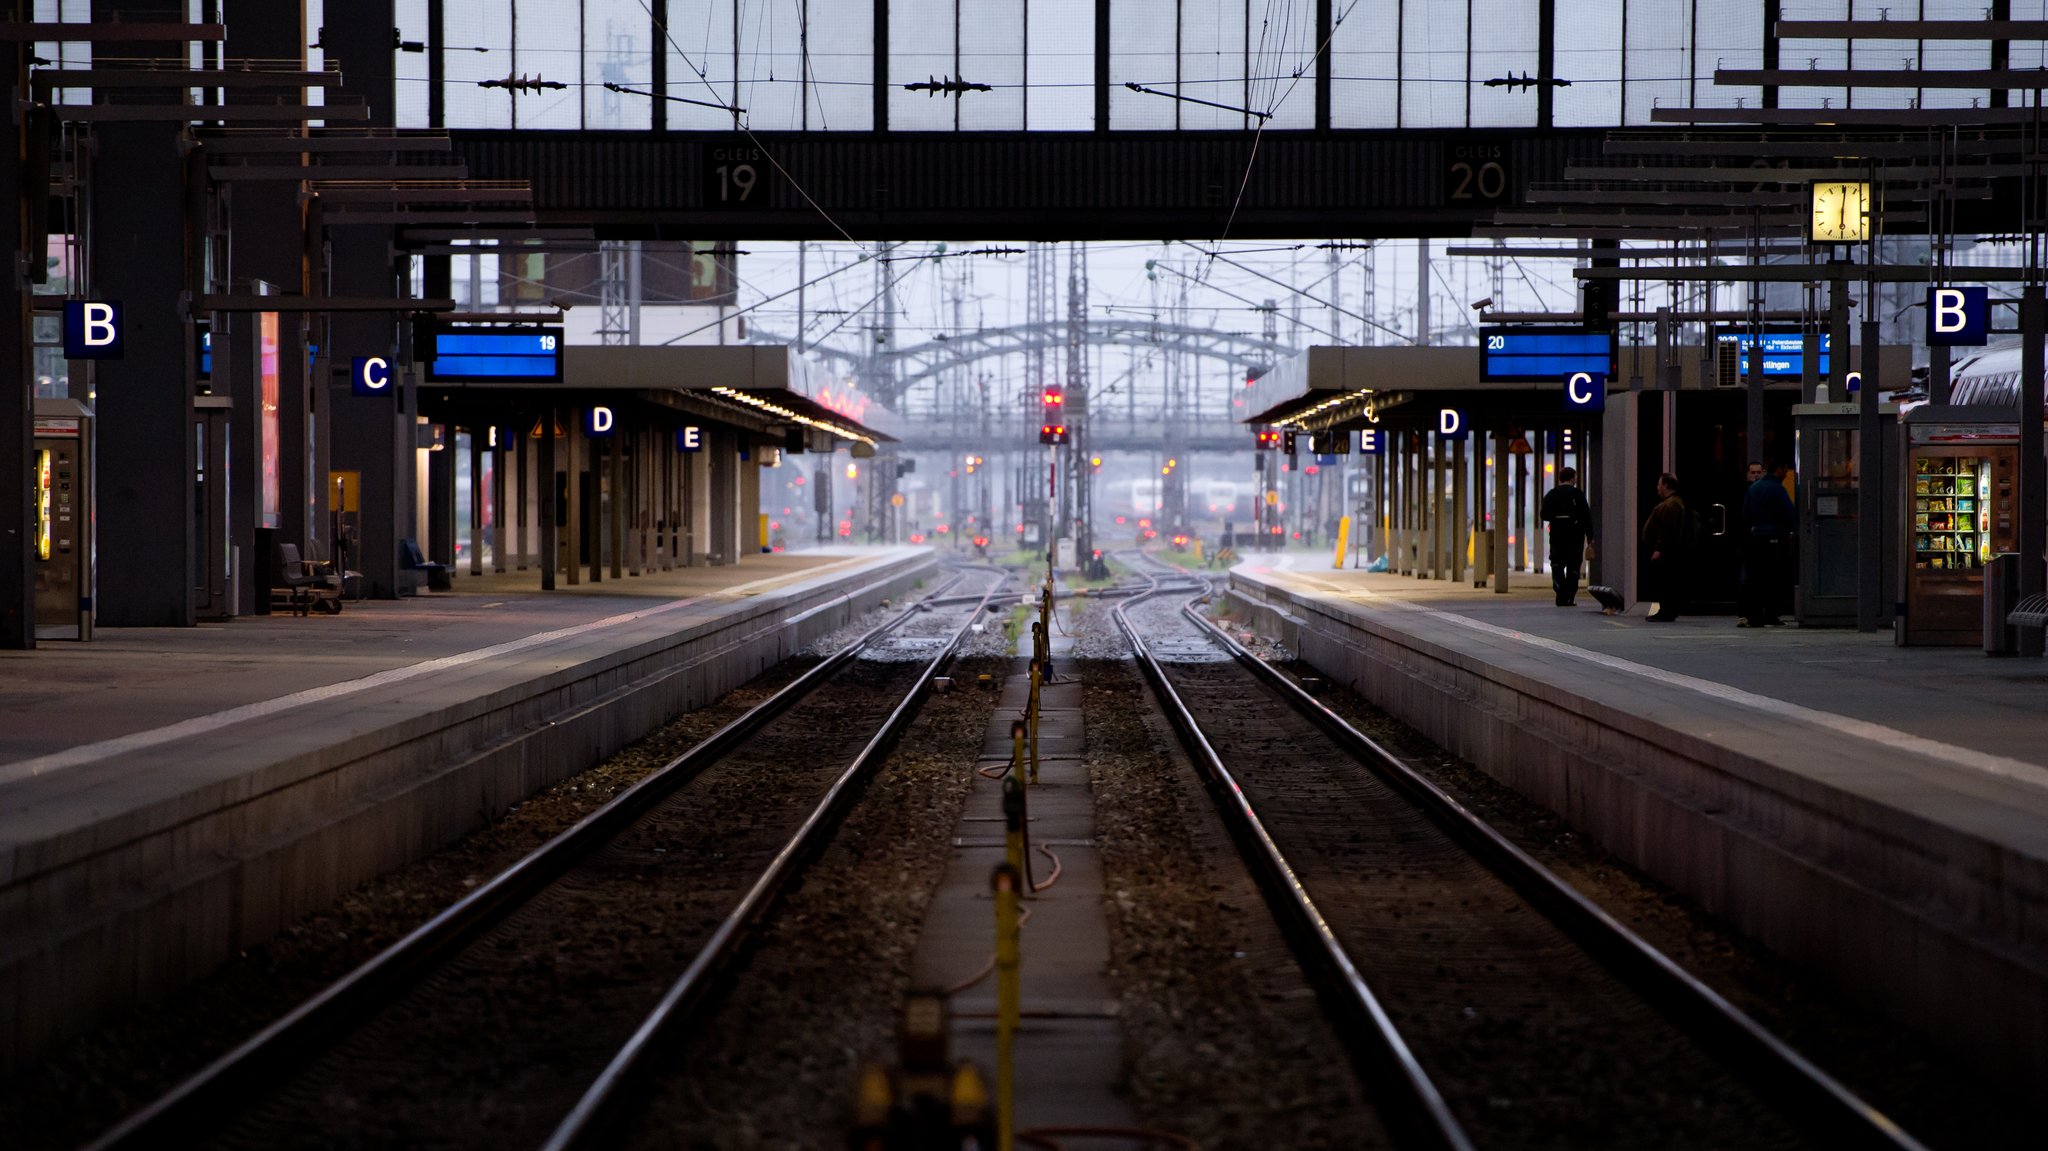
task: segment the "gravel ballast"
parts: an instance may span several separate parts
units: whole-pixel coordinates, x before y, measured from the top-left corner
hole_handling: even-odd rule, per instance
[[[1068,669],[1084,682],[1086,759],[1095,793],[1113,957],[1109,976],[1118,993],[1125,1034],[1128,1092],[1146,1124],[1194,1137],[1208,1151],[1236,1148],[1371,1148],[1390,1143],[1374,1109],[1362,1098],[1349,1061],[1201,784],[1150,697],[1105,606],[1090,605],[1076,614],[1076,659]]]

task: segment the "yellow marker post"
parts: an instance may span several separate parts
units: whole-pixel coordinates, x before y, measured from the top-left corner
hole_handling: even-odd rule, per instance
[[[998,864],[992,876],[997,923],[996,959],[997,995],[997,1145],[1000,1151],[1015,1151],[1014,1047],[1021,1011],[1019,924],[1019,871],[1007,864]]]
[[[1005,855],[1007,864],[1023,874],[1025,862],[1025,823],[1028,816],[1025,792],[1019,776],[1013,772],[1004,779],[1002,804],[1005,823]]]
[[[1041,664],[1035,660],[1030,667],[1030,679],[1026,721],[1028,728],[1029,748],[1028,765],[1029,783],[1038,783],[1039,756],[1040,692],[1042,679]]]
[[[1340,518],[1336,538],[1336,543],[1333,561],[1333,568],[1342,569],[1344,565],[1344,558],[1348,548],[1348,539],[1351,522],[1351,517],[1345,516]]]

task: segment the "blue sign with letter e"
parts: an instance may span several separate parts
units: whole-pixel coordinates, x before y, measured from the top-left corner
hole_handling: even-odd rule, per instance
[[[1568,410],[1591,412],[1603,412],[1606,393],[1606,375],[1599,373],[1580,371],[1569,374],[1565,379],[1564,394],[1565,405]]]
[[[704,448],[703,429],[698,426],[686,426],[678,427],[676,434],[676,444],[679,452],[698,452]]]
[[[1384,449],[1384,436],[1379,428],[1364,428],[1359,431],[1359,450],[1361,454],[1382,454]]]
[[[123,309],[119,302],[70,300],[65,302],[63,316],[64,355],[68,359],[119,359],[123,357],[124,339]]]
[[[1989,287],[1972,287],[1937,287],[1928,289],[1926,301],[1926,343],[1930,346],[1982,346],[1989,342]]]
[[[356,396],[376,396],[389,394],[391,390],[391,370],[388,358],[381,356],[352,358],[351,393]]]

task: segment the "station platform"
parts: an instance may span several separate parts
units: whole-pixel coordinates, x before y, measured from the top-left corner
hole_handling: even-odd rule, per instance
[[[368,879],[454,840],[531,794],[615,752],[680,712],[705,704],[873,607],[936,576],[936,557],[924,547],[831,547],[536,592],[534,572],[455,577],[455,591],[349,604],[341,615],[261,616],[187,629],[102,629],[91,643],[47,643],[30,652],[0,652],[0,1021],[0,1071],[127,1004],[165,993]]]
[[[2048,693],[2048,669],[2037,659],[1988,657],[1977,649],[1897,648],[1889,631],[1736,627],[1734,616],[1700,616],[1653,624],[1639,614],[1606,616],[1582,589],[1577,608],[1556,607],[1547,575],[1515,573],[1508,593],[1398,575],[1331,568],[1329,558],[1298,553],[1249,559],[1229,573],[1233,598],[1262,632],[1499,780],[1563,815],[1610,850],[1781,954],[1827,973],[1857,998],[1894,1015],[2001,1082],[2038,1089],[2048,1082]]]

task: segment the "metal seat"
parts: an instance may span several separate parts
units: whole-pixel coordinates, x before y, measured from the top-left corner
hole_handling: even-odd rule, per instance
[[[2008,614],[2006,620],[2008,626],[2027,628],[2048,628],[2048,595],[2038,594],[2021,599]]]

